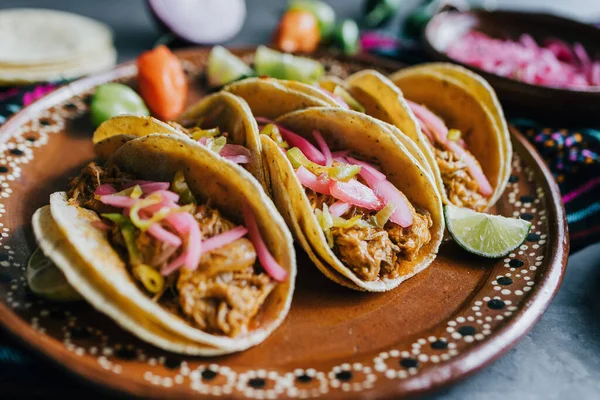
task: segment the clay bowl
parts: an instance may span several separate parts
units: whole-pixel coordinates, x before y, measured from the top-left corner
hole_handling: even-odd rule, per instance
[[[514,113],[536,117],[547,118],[562,122],[591,123],[598,121],[598,106],[600,102],[600,87],[586,91],[579,91],[533,85],[509,78],[499,76],[457,61],[447,56],[445,52],[448,45],[470,30],[481,31],[491,37],[517,39],[524,33],[530,34],[539,44],[546,39],[555,38],[563,40],[569,43],[580,42],[592,57],[600,54],[600,29],[593,26],[549,14],[509,11],[494,11],[474,10],[466,11],[448,10],[435,15],[427,25],[423,37],[424,48],[430,57],[437,61],[451,62],[468,68],[483,76],[494,87],[504,106]]]

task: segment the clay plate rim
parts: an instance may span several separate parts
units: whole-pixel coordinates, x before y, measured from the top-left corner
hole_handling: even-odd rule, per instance
[[[428,392],[463,379],[496,360],[526,334],[541,317],[560,286],[567,263],[569,245],[567,224],[559,190],[549,170],[534,148],[514,127],[510,129],[519,154],[535,164],[543,179],[542,187],[545,193],[551,195],[551,213],[548,217],[550,234],[552,241],[551,261],[547,271],[539,282],[533,287],[528,301],[517,310],[509,322],[497,331],[484,343],[462,353],[448,361],[431,367],[408,381],[380,381],[371,392],[356,393],[356,397],[388,397]],[[109,371],[101,369],[94,363],[79,359],[76,363],[72,353],[52,339],[33,330],[30,325],[15,314],[7,305],[0,303],[0,320],[2,327],[17,340],[53,362],[59,364],[61,368],[71,374],[101,386],[133,395],[160,397],[164,396],[164,391],[149,391],[149,386],[141,380],[126,379],[123,375],[118,379]],[[110,71],[78,80],[62,87],[25,108],[10,118],[0,129],[0,143],[5,142],[10,136],[4,133],[14,129],[37,113],[102,83],[126,77],[135,73],[136,68],[133,62],[127,62]],[[353,59],[387,67],[399,65],[373,56],[361,56]],[[178,53],[182,56],[189,56],[207,51],[206,49],[189,49]]]

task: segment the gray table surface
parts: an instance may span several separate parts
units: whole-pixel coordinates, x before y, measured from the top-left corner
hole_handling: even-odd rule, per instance
[[[600,399],[600,245],[595,245],[577,253],[570,258],[567,270],[561,289],[545,314],[529,334],[509,352],[493,364],[462,382],[436,393],[428,398],[476,400],[481,399]],[[132,59],[142,51],[152,47],[159,34],[141,0],[1,0],[0,8],[19,7],[36,7],[62,9],[85,15],[107,23],[113,28],[120,61]],[[240,34],[228,44],[255,44],[267,42],[280,14],[285,7],[286,0],[247,0],[248,14],[244,27]],[[486,1],[482,0],[478,2],[493,3],[502,6],[543,9],[558,11],[585,20],[600,17],[600,0],[506,0]],[[354,17],[359,16],[361,1],[351,0],[330,1],[340,17]]]

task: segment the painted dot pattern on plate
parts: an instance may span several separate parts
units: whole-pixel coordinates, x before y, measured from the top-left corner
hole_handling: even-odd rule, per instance
[[[225,365],[216,360],[180,356],[164,352],[143,343],[113,324],[107,323],[107,318],[80,304],[75,306],[50,304],[34,296],[28,291],[24,274],[28,255],[26,247],[16,245],[16,239],[11,240],[13,227],[9,226],[5,204],[13,192],[12,186],[20,179],[24,166],[33,160],[50,140],[58,140],[68,124],[72,124],[88,111],[85,95],[67,98],[61,105],[42,112],[0,142],[0,300],[39,332],[62,344],[69,352],[97,363],[99,367],[117,376],[135,365],[144,364],[144,371],[139,376],[140,381],[166,390],[183,385],[202,396],[228,397],[233,395],[257,399],[283,397],[296,398],[319,397],[326,398],[332,394],[369,391],[381,380],[405,380],[418,376],[420,372],[446,362],[488,338],[506,322],[527,299],[538,278],[538,269],[547,253],[548,226],[545,194],[537,184],[532,168],[524,163],[518,154],[514,155],[511,175],[504,197],[508,199],[508,205],[502,213],[533,222],[531,232],[522,246],[493,267],[488,280],[476,297],[444,323],[428,331],[426,336],[415,336],[413,340],[401,343],[377,354],[362,355],[333,366],[323,363],[295,368],[260,369]],[[332,74],[343,74],[334,61],[325,59]],[[354,66],[356,70],[364,68],[363,64]]]

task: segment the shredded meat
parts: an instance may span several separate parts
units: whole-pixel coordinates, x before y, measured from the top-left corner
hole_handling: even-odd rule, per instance
[[[343,263],[349,267],[362,279],[368,281],[372,281],[378,278],[382,265],[387,265],[390,270],[396,263],[398,254],[400,249],[389,240],[388,233],[383,229],[371,227],[361,227],[356,225],[350,228],[332,228],[331,231],[334,241],[334,251]]]
[[[167,277],[167,285],[172,285],[178,306],[171,311],[182,313],[201,329],[209,333],[234,336],[245,330],[250,322],[256,315],[276,284],[267,274],[254,271],[257,257],[253,244],[247,238],[241,238],[232,243],[202,255],[198,268],[193,271],[182,268],[178,272]],[[68,195],[71,203],[100,213],[121,211],[95,200],[94,193],[99,185],[109,183],[114,185],[118,190],[123,184],[137,178],[123,173],[114,167],[103,168],[94,163],[90,163],[71,181]],[[135,243],[143,263],[154,268],[161,268],[180,254],[181,250],[158,240],[147,232],[135,229]],[[218,210],[205,204],[197,206],[190,204],[183,207],[196,218],[204,239],[232,230],[236,225],[222,216]],[[128,251],[119,224],[112,224],[107,236],[114,247],[127,261]],[[155,297],[168,310],[173,299],[169,300],[166,295],[163,302],[160,294]],[[166,230],[171,230],[169,226],[164,226]]]
[[[208,238],[225,232],[232,229],[236,226],[231,222],[222,217],[219,211],[206,205],[198,206],[194,215],[200,226],[203,238]]]
[[[70,181],[69,188],[67,193],[70,203],[76,205],[101,213],[114,211],[114,208],[106,205],[95,199],[94,192],[99,185],[104,184],[112,184],[118,186],[129,180],[135,179],[131,175],[123,173],[117,168],[113,166],[106,169],[102,168],[93,161],[80,171],[79,175]]]
[[[225,272],[209,277],[205,276],[199,271],[181,270],[177,283],[181,308],[186,315],[190,316],[199,328],[208,333],[219,334],[234,336],[245,330],[250,321],[257,313],[267,297],[275,286],[271,279],[263,273],[256,274],[251,266],[243,271],[231,272]]]
[[[432,226],[432,220],[429,214],[418,212],[411,206],[413,217],[413,222],[410,227],[404,228],[390,222],[385,225],[383,229],[370,225],[355,225],[349,228],[334,227],[330,229],[334,244],[332,250],[346,266],[353,270],[355,274],[365,281],[371,281],[381,278],[395,278],[401,274],[404,260],[412,261],[419,252],[431,239],[430,227]],[[323,204],[330,206],[337,201],[334,197],[314,192],[309,189],[304,189],[313,210],[323,209]],[[358,207],[352,207],[342,216],[348,219],[360,214],[363,221],[367,221],[375,213]]]
[[[474,180],[468,172],[466,164],[452,152],[442,150],[438,148],[434,147],[435,156],[441,175],[442,179],[448,198],[452,204],[463,207],[466,207],[478,211],[483,211],[487,204],[487,200],[478,191],[479,187],[478,183]]]
[[[202,255],[198,269],[201,273],[208,276],[223,272],[227,272],[244,271],[249,267],[254,265],[257,257],[253,244],[247,238],[240,238],[234,242]]]

